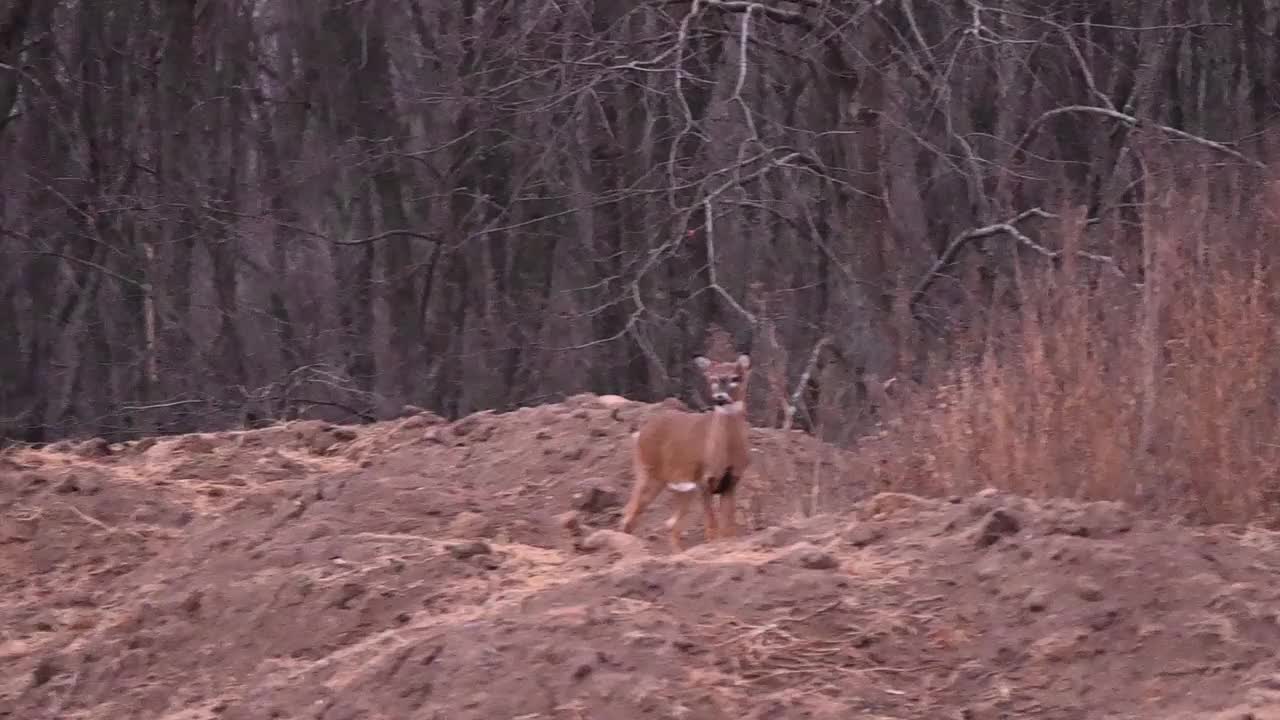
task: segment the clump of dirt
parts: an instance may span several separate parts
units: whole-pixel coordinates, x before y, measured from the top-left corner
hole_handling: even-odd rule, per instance
[[[0,470],[0,659],[10,671],[0,678],[0,717],[263,718],[721,718],[1280,717],[1280,536],[1253,528],[1188,526],[1143,516],[1117,504],[1034,501],[990,491],[949,501],[870,491],[849,475],[850,458],[802,434],[754,429],[757,469],[744,484],[745,536],[668,554],[660,531],[664,514],[657,502],[638,537],[614,532],[628,488],[628,436],[654,407],[611,397],[580,396],[558,404],[446,421],[427,413],[357,428],[302,422],[248,431],[163,438],[84,452],[77,446],[10,452]]]

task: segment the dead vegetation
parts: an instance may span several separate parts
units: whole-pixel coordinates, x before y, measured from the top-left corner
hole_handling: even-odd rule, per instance
[[[879,488],[942,496],[992,487],[1031,496],[1123,501],[1198,521],[1280,523],[1280,446],[1274,435],[1280,419],[1280,363],[1274,349],[1280,341],[1280,279],[1273,258],[1280,218],[1266,205],[1234,215],[1212,210],[1196,192],[1174,192],[1149,210],[1142,244],[1151,251],[1138,261],[1144,271],[1128,274],[1142,286],[1066,256],[1059,267],[1031,264],[1019,266],[1019,288],[996,289],[993,302],[948,352],[953,361],[933,363],[923,379],[902,390],[879,431],[852,444],[863,470]],[[1058,247],[1079,249],[1120,227],[1086,228],[1079,216],[1060,225]]]

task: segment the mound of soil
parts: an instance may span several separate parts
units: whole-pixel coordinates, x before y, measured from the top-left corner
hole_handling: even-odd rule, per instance
[[[1280,536],[1247,527],[1196,528],[1137,515],[1119,505],[1037,501],[990,492],[949,501],[870,491],[850,476],[851,458],[800,433],[753,430],[757,465],[741,492],[747,535],[669,555],[661,531],[666,507],[655,502],[637,538],[613,532],[628,486],[628,436],[655,406],[583,395],[561,404],[469,416],[451,424],[429,414],[356,428],[301,422],[258,430],[12,452],[0,468],[0,662],[0,717],[25,718],[683,718],[1280,718]]]

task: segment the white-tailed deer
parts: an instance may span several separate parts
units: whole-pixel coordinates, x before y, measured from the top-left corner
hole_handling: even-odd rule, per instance
[[[710,413],[697,413],[672,410],[658,412],[649,418],[635,436],[633,451],[633,487],[621,521],[621,531],[631,533],[640,514],[666,488],[675,494],[673,513],[667,521],[673,552],[682,551],[681,538],[689,519],[689,510],[696,496],[704,508],[707,540],[735,536],[735,492],[749,465],[750,458],[745,399],[751,360],[746,354],[731,362],[717,362],[701,356],[694,359],[709,389],[714,408]],[[718,495],[718,509],[712,505]]]

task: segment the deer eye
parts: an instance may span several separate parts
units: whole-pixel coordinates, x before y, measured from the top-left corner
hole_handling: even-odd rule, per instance
[[[735,375],[730,378],[730,382],[734,384],[738,384],[741,380],[741,376],[737,375]]]

